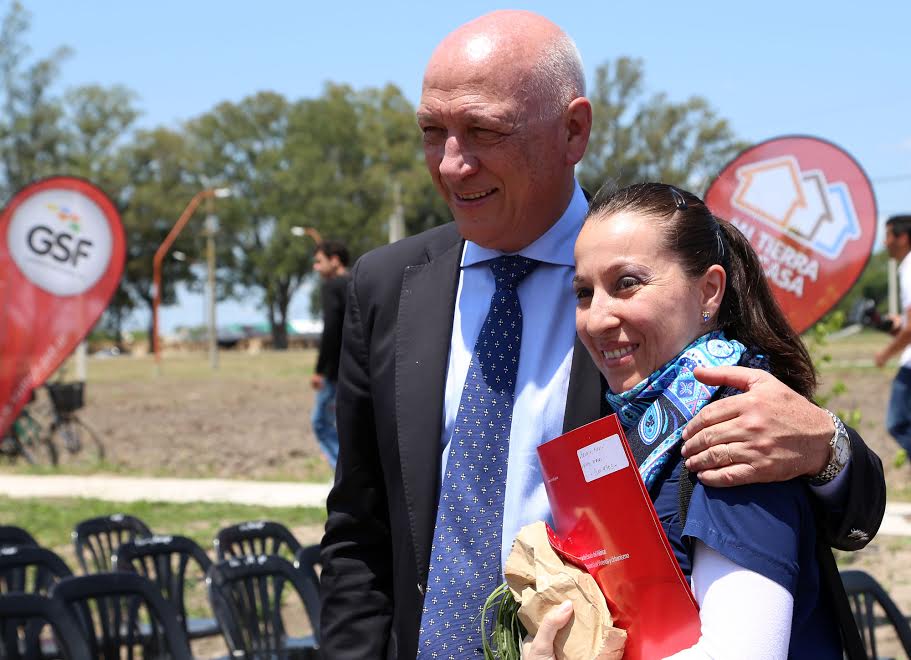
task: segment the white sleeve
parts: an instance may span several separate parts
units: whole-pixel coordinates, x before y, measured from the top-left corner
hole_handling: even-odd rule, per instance
[[[671,656],[672,660],[722,660],[726,659],[747,660],[787,659],[793,610],[793,597],[785,588],[767,577],[738,565],[696,539],[693,560],[692,582],[694,595],[700,607],[701,635],[696,645]]]

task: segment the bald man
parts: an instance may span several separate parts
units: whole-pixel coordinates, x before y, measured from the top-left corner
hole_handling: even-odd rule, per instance
[[[573,247],[587,209],[586,197],[574,177],[574,167],[583,157],[593,120],[581,60],[571,39],[548,19],[525,11],[497,11],[460,26],[440,43],[427,65],[417,114],[429,173],[455,218],[452,223],[367,253],[352,269],[339,377],[337,409],[340,452],[323,545],[321,644],[326,658],[463,658],[481,656],[479,609],[488,593],[502,580],[501,565],[520,526],[551,517],[535,450],[539,444],[610,412],[598,371],[576,342]],[[853,434],[851,464],[829,467],[834,424],[829,415],[766,374],[736,367],[713,378],[742,387],[747,394],[710,404],[693,422],[687,448],[691,466],[710,483],[733,484],[833,473],[822,525],[839,547],[861,547],[877,529],[885,502],[881,464]],[[780,428],[780,418],[800,420],[796,427]]]

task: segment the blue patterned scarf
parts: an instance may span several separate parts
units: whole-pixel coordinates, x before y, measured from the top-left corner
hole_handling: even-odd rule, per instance
[[[619,417],[646,487],[650,491],[658,476],[674,453],[686,425],[713,397],[719,388],[701,383],[692,375],[696,366],[712,367],[737,365],[747,351],[737,340],[728,340],[721,331],[714,331],[698,338],[684,349],[679,355],[626,392],[617,394],[607,391],[606,398]]]

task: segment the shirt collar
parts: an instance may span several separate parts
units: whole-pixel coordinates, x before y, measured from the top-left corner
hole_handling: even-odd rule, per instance
[[[588,203],[578,182],[574,180],[574,193],[567,208],[557,222],[533,243],[520,250],[517,254],[539,261],[564,266],[574,267],[574,246],[588,209]],[[484,247],[470,241],[466,241],[461,264],[463,268],[494,259],[505,253]]]

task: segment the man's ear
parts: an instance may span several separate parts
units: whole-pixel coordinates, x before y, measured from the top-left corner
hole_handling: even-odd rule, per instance
[[[710,266],[700,279],[700,287],[702,306],[704,310],[710,313],[712,317],[716,316],[721,305],[726,287],[726,273],[723,267],[717,264]]]
[[[583,157],[588,143],[592,124],[592,107],[588,99],[584,97],[578,97],[569,104],[565,113],[565,121],[567,145],[566,157],[568,165],[576,165]]]

